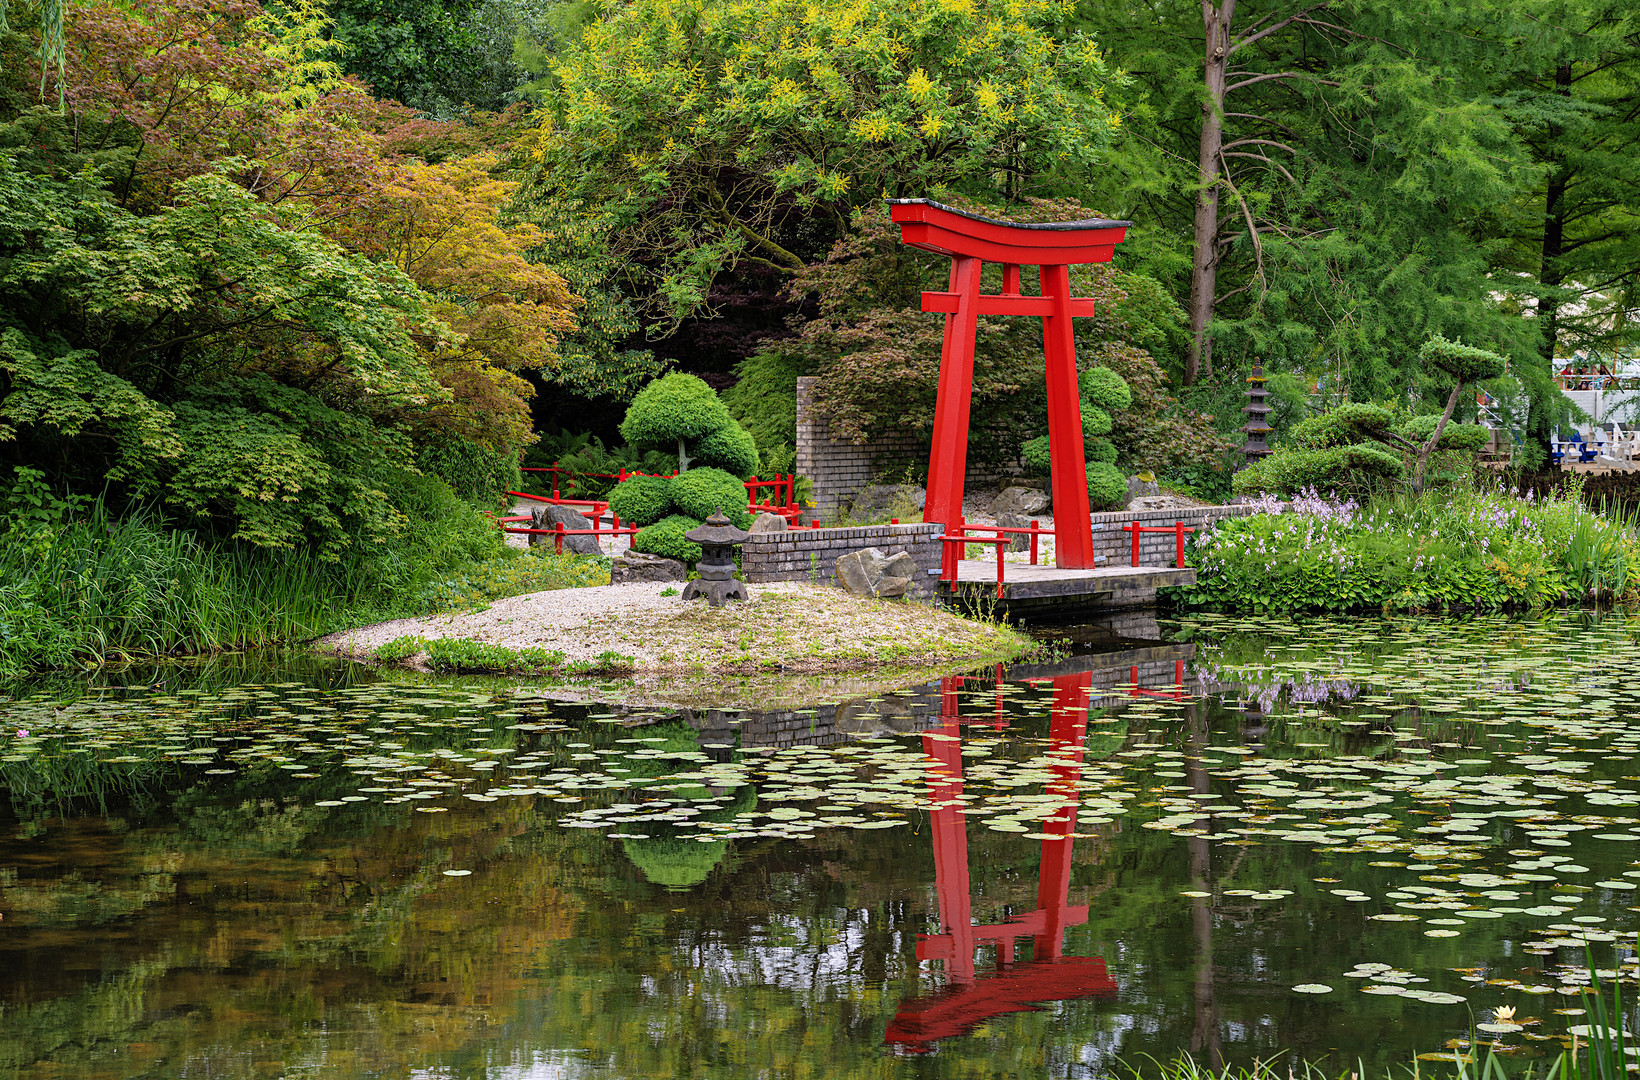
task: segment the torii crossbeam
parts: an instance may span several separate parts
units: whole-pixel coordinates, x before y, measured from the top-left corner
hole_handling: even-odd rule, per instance
[[[963,525],[962,508],[978,315],[1035,315],[1043,319],[1056,565],[1065,568],[1092,568],[1094,563],[1072,319],[1094,315],[1094,300],[1071,296],[1068,267],[1109,261],[1131,222],[1101,219],[1045,224],[1016,224],[983,217],[923,199],[888,199],[892,219],[900,225],[904,244],[951,257],[949,291],[922,293],[922,311],[946,314],[924,519],[951,527]],[[986,261],[1003,264],[1002,293],[981,295],[981,269]],[[1040,296],[1020,294],[1020,266],[1039,266]]]

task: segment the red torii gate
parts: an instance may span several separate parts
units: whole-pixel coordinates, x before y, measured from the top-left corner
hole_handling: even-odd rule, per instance
[[[1032,315],[1043,319],[1056,562],[1062,568],[1092,568],[1094,563],[1072,319],[1094,315],[1094,300],[1071,296],[1068,266],[1110,261],[1131,222],[1100,219],[1060,223],[1018,224],[987,218],[924,199],[887,199],[892,219],[900,225],[904,244],[951,257],[949,292],[922,294],[922,311],[947,313],[923,520],[961,526],[977,317],[982,314]],[[980,294],[982,264],[987,261],[1003,264],[1002,293],[989,296]],[[1020,266],[1038,265],[1041,296],[1020,295]]]
[[[1057,778],[1047,789],[1065,801],[1059,810],[1041,823],[1040,832],[1057,838],[1042,841],[1037,908],[1002,924],[973,925],[965,814],[961,813],[963,792],[959,677],[945,679],[942,728],[924,734],[924,751],[937,765],[930,781],[932,838],[935,859],[937,898],[944,933],[918,936],[917,958],[942,960],[947,981],[944,992],[903,1001],[885,1034],[885,1043],[913,1053],[929,1052],[934,1041],[965,1033],[992,1016],[1036,1009],[1041,1002],[1115,996],[1117,987],[1101,958],[1063,955],[1064,932],[1087,921],[1088,907],[1068,903],[1080,768],[1085,746],[1092,675],[1091,671],[1053,677],[1055,691],[1050,732],[1057,763],[1051,767]],[[973,959],[977,945],[995,942],[997,971],[977,976]],[[1015,940],[1025,934],[1033,937],[1032,961],[1015,964]]]

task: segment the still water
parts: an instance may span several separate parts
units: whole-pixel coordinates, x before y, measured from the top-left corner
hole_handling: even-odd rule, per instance
[[[1540,620],[1256,622],[1211,618],[1064,634],[1073,655],[1050,664],[978,672],[871,698],[774,713],[566,703],[535,684],[420,679],[303,659],[0,698],[0,1078],[1092,1077],[1187,1050],[1203,1061],[1298,1057],[1379,1071],[1476,1035],[1527,1063],[1583,1025],[1588,964],[1632,978],[1640,870],[1640,622],[1567,616]],[[1515,1021],[1473,1033],[1511,1005]]]

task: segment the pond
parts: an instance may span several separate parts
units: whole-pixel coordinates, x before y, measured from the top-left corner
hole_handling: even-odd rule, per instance
[[[1203,1062],[1304,1059],[1381,1072],[1480,1038],[1528,1064],[1586,1025],[1588,964],[1631,978],[1640,877],[1640,622],[1562,615],[1543,619],[1316,621],[1206,617],[1062,636],[1068,656],[850,701],[770,713],[577,703],[535,684],[429,679],[295,658],[0,699],[0,1077],[1086,1077],[1188,1050]]]

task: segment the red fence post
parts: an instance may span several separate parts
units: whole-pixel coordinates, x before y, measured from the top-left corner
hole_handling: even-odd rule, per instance
[[[1037,519],[1030,519],[1031,532],[1030,537],[1030,565],[1037,565],[1038,559],[1039,524]]]
[[[1003,599],[1004,593],[1004,552],[1007,545],[1006,537],[1000,537],[995,545],[997,566],[997,600]]]
[[[1175,567],[1181,567],[1183,560],[1183,552],[1185,529],[1182,520],[1175,520],[1176,552]]]
[[[556,523],[554,528],[555,540],[555,552],[560,555],[563,553],[563,549],[564,527],[562,523]]]
[[[1136,521],[1130,523],[1132,538],[1132,551],[1130,565],[1138,568],[1141,564],[1141,551],[1140,553],[1142,531],[1143,527]]]

